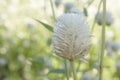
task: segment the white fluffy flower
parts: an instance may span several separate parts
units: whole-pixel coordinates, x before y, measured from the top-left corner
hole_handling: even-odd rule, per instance
[[[106,25],[111,25],[114,21],[114,19],[111,13],[107,11],[106,14]],[[97,18],[96,17],[96,21],[100,26],[102,24],[103,12],[99,12]]]
[[[71,60],[76,59],[81,57],[87,53],[88,53],[88,51],[90,47],[91,42],[90,37],[91,33],[90,35],[90,30],[88,25],[84,16],[80,14],[68,13],[69,14],[65,14],[59,18],[54,29],[53,40],[53,47],[55,51],[56,54],[64,58]]]
[[[64,4],[64,11],[65,13],[69,13],[72,8],[75,7],[75,4],[71,2],[68,2]]]

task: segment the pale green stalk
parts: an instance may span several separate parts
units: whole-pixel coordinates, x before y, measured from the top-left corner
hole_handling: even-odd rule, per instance
[[[95,26],[96,20],[97,17],[101,6],[102,0],[101,0],[98,6],[97,12],[94,19],[92,26],[91,32],[93,32]]]
[[[64,60],[65,67],[65,71],[67,79],[68,80],[69,80],[69,71],[67,63],[68,62],[65,58]]]
[[[55,11],[54,8],[53,2],[54,1],[50,0],[51,7],[53,15],[54,20],[56,21]]]
[[[88,7],[96,0],[90,0],[92,1],[88,1],[88,3],[87,7]]]
[[[100,55],[99,66],[99,80],[102,80],[103,76],[103,63],[104,55],[105,41],[105,32],[106,18],[106,0],[103,0],[103,14],[102,27],[102,36],[101,49]]]
[[[64,59],[65,68],[65,72],[66,74],[67,80],[69,80],[69,72],[67,64],[67,60],[65,59]],[[54,19],[54,21],[56,21],[55,10],[54,9],[53,2],[54,1],[50,0],[51,7]]]
[[[73,60],[70,60],[72,72],[73,76],[73,80],[78,80],[77,77],[76,71],[74,65],[75,67],[74,62]]]

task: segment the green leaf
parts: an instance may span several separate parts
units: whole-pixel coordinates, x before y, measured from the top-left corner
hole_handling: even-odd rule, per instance
[[[52,32],[53,32],[53,27],[52,26],[41,21],[37,19],[33,19],[43,25],[45,28]]]
[[[53,69],[48,72],[50,73],[63,73],[61,74],[65,73],[65,70],[64,69]]]
[[[88,16],[88,13],[87,8],[84,8],[83,13],[84,11],[85,16]]]

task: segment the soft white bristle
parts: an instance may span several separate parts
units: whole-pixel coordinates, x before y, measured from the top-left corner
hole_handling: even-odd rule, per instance
[[[70,60],[82,57],[84,54],[85,56],[86,52],[87,54],[90,47],[91,42],[90,39],[90,30],[88,25],[84,16],[80,14],[68,13],[69,14],[65,14],[59,18],[54,29],[53,40],[53,47],[55,51],[56,54],[60,56]]]

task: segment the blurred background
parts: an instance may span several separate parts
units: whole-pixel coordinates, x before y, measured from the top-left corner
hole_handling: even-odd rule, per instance
[[[53,14],[52,9],[50,4],[50,0],[0,0],[0,80],[66,80],[65,74],[65,70],[64,61],[63,59],[55,55],[54,51],[53,51],[51,43],[52,37],[52,32],[45,28],[45,25],[43,25],[33,19],[37,19],[46,24],[50,25],[54,28],[55,22],[53,18]],[[94,28],[91,33],[92,33],[92,45],[89,54],[83,59],[78,60],[75,65],[78,74],[77,75],[79,79],[80,80],[98,80],[98,65],[99,67],[98,61],[101,37],[100,38],[101,32],[101,16],[103,15],[98,12],[102,12],[102,4],[100,9],[98,9],[99,3],[100,5],[100,0],[52,0],[53,2],[56,18],[57,18],[62,15],[62,14],[71,12],[72,8],[77,8],[72,12],[77,12],[75,11],[79,10],[84,13],[87,19],[89,25],[92,30],[93,25],[95,23]],[[107,6],[106,23],[106,35],[105,48],[104,63],[104,67],[103,72],[104,80],[120,80],[120,9],[120,0],[107,0]],[[70,70],[70,66],[68,61],[68,67]],[[95,17],[96,15],[97,13],[97,17]]]

